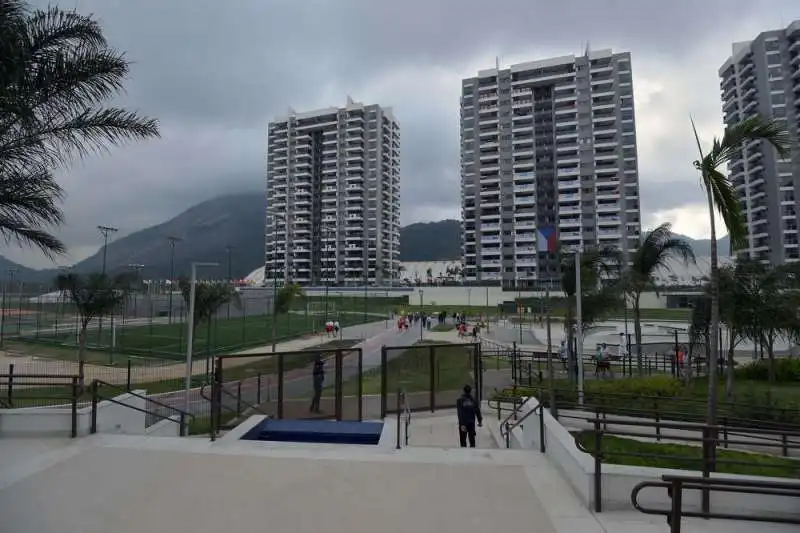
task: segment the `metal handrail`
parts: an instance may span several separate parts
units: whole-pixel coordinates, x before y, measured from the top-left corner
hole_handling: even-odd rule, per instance
[[[187,432],[187,418],[194,419],[194,415],[175,407],[143,395],[128,390],[119,386],[95,379],[90,385],[92,396],[91,421],[90,433],[97,433],[97,412],[99,400],[108,401],[115,404],[126,407],[145,414],[153,416],[161,420],[169,420],[178,423],[180,427],[180,436],[186,436]],[[154,410],[140,408],[117,400],[112,397],[101,397],[100,392],[101,386],[113,389],[123,394],[129,395],[149,402],[178,414],[179,421],[172,420],[172,415],[164,415]]]
[[[641,433],[616,429],[608,429],[608,426],[653,427],[657,425],[648,421],[635,421],[620,419],[595,417],[584,421],[592,423],[593,429],[582,430],[574,435],[575,445],[579,450],[592,456],[594,460],[594,512],[602,512],[602,466],[604,458],[603,442],[605,435],[619,437],[643,437]],[[701,431],[702,436],[684,435],[663,437],[674,442],[698,443],[702,445],[702,458],[683,458],[687,461],[700,463],[699,468],[705,477],[717,471],[717,465],[746,465],[751,463],[746,461],[735,461],[717,458],[716,451],[719,434],[725,429],[720,426],[712,426],[687,423],[661,422],[659,427],[678,430]],[[751,440],[729,440],[728,444],[782,448],[786,451],[790,449],[800,449],[800,443],[787,443],[784,433],[764,428],[761,433],[767,435],[781,435],[784,439],[780,445],[762,441],[753,442],[754,436],[746,436]],[[645,458],[662,458],[675,456],[649,453],[615,451],[614,454],[618,456]],[[704,491],[702,496],[702,512],[710,512],[710,497],[708,491]],[[582,441],[582,436],[586,434],[594,434],[593,450],[589,450]]]
[[[514,410],[500,425],[500,436],[505,440],[506,448],[510,448],[510,436],[512,431],[518,427],[534,413],[539,415],[539,432],[540,452],[545,453],[544,404],[540,403],[520,418],[515,418],[519,413],[519,409],[525,404],[523,403]],[[511,424],[511,417],[514,417],[514,422]]]
[[[705,492],[723,492],[800,498],[800,482],[756,481],[687,476],[665,475],[660,480],[638,483],[631,492],[631,503],[635,509],[645,514],[665,516],[670,527],[670,533],[680,533],[682,517],[695,518],[737,520],[767,523],[800,524],[800,517],[757,515],[730,513],[719,513],[708,510],[699,511],[683,511],[683,490],[699,490]],[[638,495],[646,488],[665,488],[671,501],[670,509],[661,509],[642,506],[638,501]]]
[[[408,400],[408,393],[404,388],[402,392],[403,396],[403,404],[405,419],[405,430],[404,441],[406,446],[408,446],[409,438],[409,428],[411,421],[411,411]]]

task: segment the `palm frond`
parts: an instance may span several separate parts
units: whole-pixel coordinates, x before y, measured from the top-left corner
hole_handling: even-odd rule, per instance
[[[121,91],[130,65],[123,55],[108,46],[99,23],[95,18],[52,6],[42,10],[30,10],[26,2],[14,0],[0,0],[0,232],[6,240],[37,246],[51,256],[64,251],[63,245],[45,231],[45,226],[59,224],[63,219],[58,205],[62,193],[51,173],[55,167],[68,165],[73,160],[126,142],[159,136],[158,122],[132,112],[104,105]]]

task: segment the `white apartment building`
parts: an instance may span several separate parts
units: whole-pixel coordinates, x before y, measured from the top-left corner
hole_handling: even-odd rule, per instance
[[[641,228],[636,136],[630,54],[604,50],[523,63],[504,69],[496,68],[480,71],[477,76],[463,80],[461,103],[461,141],[462,229],[464,273],[466,280],[517,289],[532,288],[560,277],[560,252],[610,246],[626,252],[638,246]]]
[[[748,233],[747,247],[737,252],[739,256],[747,256],[768,264],[777,265],[800,259],[798,232],[800,205],[800,150],[798,146],[800,126],[800,21],[794,21],[787,28],[763,32],[751,41],[733,44],[732,54],[719,69],[725,125],[730,126],[755,115],[784,121],[793,138],[794,150],[788,157],[781,159],[769,143],[753,142],[743,146],[728,168],[731,181],[739,195],[740,202],[747,219]]]
[[[269,124],[266,186],[267,214],[265,237],[265,282],[270,283],[275,277],[280,284],[287,281],[307,285],[348,285],[381,284],[397,277],[399,265],[400,195],[400,127],[390,108],[354,102],[348,97],[347,106],[300,113],[293,111]]]

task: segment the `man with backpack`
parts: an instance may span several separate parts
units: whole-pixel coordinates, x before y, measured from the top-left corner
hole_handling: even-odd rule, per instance
[[[482,416],[479,405],[471,393],[471,386],[467,384],[463,388],[463,393],[456,403],[459,431],[460,447],[466,447],[468,441],[471,448],[476,448],[476,420],[478,428],[482,426]]]

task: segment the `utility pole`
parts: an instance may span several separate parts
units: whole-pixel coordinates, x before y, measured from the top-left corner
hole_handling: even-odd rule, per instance
[[[102,274],[106,276],[107,260],[107,248],[109,235],[118,231],[118,228],[107,226],[97,226],[97,228],[103,236],[104,240],[103,249],[102,270]],[[98,317],[98,339],[102,339],[103,321],[103,317],[102,315]]]
[[[109,235],[117,232],[118,228],[107,226],[97,226],[97,228],[103,236],[104,240],[103,250],[102,273],[105,274],[107,265],[107,247],[108,243]]]
[[[167,239],[170,245],[170,269],[168,289],[169,290],[168,299],[168,323],[172,324],[173,295],[174,289],[174,256],[176,243],[182,241],[181,238],[173,236],[167,236]]]

